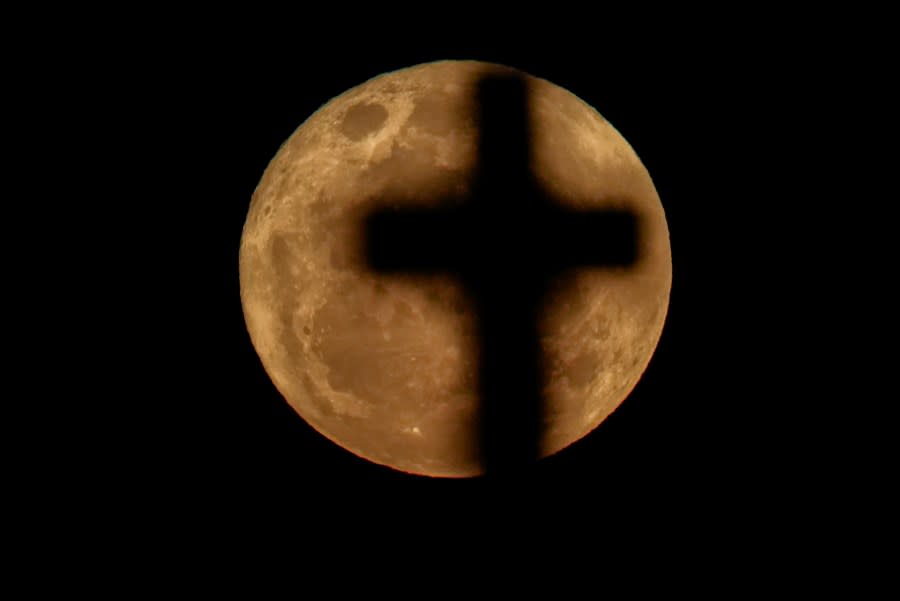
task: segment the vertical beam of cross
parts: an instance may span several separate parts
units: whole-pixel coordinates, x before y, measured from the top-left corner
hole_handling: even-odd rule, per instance
[[[635,259],[636,221],[631,213],[603,211],[575,213],[561,210],[537,183],[531,172],[531,130],[525,81],[516,76],[486,76],[478,85],[479,158],[472,196],[456,209],[384,211],[371,214],[366,224],[367,257],[372,268],[383,273],[418,273],[447,272],[458,276],[472,297],[477,313],[480,350],[478,374],[480,400],[481,456],[487,474],[497,476],[519,475],[528,470],[538,457],[543,415],[541,393],[544,383],[538,320],[547,281],[562,270],[584,266],[625,266]]]
[[[480,353],[479,381],[482,461],[488,474],[514,475],[529,467],[537,458],[542,418],[540,352],[537,322],[543,274],[530,272],[538,267],[530,250],[540,245],[534,222],[529,223],[540,201],[530,170],[530,140],[529,113],[523,81],[517,77],[490,77],[479,84],[479,161],[470,220],[478,232],[473,238],[475,255],[471,257],[463,280],[474,299],[478,314]]]

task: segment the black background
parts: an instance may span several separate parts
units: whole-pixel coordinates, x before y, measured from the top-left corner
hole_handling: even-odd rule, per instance
[[[595,530],[620,522],[718,530],[720,524],[749,529],[775,515],[794,514],[803,482],[821,471],[820,445],[807,436],[814,400],[802,391],[795,333],[803,333],[803,305],[793,293],[813,277],[792,251],[795,245],[811,253],[795,225],[812,203],[802,180],[806,96],[792,93],[828,63],[824,56],[805,49],[786,51],[788,37],[776,29],[764,40],[726,28],[700,35],[663,37],[635,30],[613,37],[592,32],[543,36],[533,31],[436,34],[348,31],[324,20],[325,40],[291,31],[268,32],[251,26],[166,28],[163,35],[117,32],[67,64],[69,89],[98,89],[84,102],[111,133],[92,176],[92,189],[119,187],[97,217],[115,222],[115,244],[96,248],[95,276],[114,287],[105,295],[102,318],[112,324],[112,344],[91,344],[90,329],[81,340],[93,366],[86,378],[104,392],[87,404],[94,434],[78,441],[89,457],[67,473],[76,488],[87,478],[110,494],[103,503],[140,514],[142,520],[250,526],[264,520],[316,524],[342,522],[403,524],[427,530],[474,516],[532,527],[555,530],[564,522]],[[563,86],[593,106],[623,134],[649,170],[666,211],[673,255],[673,284],[668,315],[659,346],[639,384],[621,406],[592,434],[539,464],[527,482],[501,486],[485,479],[449,480],[410,476],[360,459],[317,434],[283,400],[264,371],[246,332],[239,296],[238,249],[251,194],[281,143],[323,103],[377,74],[438,59],[476,59],[509,65]],[[83,134],[90,137],[94,123],[87,117]]]
[[[892,257],[894,184],[876,181],[878,173],[892,174],[890,114],[875,111],[893,72],[882,64],[893,38],[885,15],[809,12],[652,12],[625,19],[603,4],[575,10],[548,5],[534,12],[523,4],[497,15],[450,5],[374,6],[245,14],[243,7],[194,14],[56,8],[27,18],[10,16],[3,40],[5,125],[13,153],[5,174],[4,232],[14,243],[7,254],[6,325],[18,338],[9,339],[1,438],[5,453],[3,492],[13,557],[36,568],[27,585],[127,582],[142,589],[181,574],[230,587],[248,557],[276,552],[297,589],[385,582],[396,589],[414,574],[409,557],[431,565],[439,587],[467,572],[531,585],[555,558],[564,562],[554,581],[595,590],[619,567],[602,556],[606,550],[643,571],[632,583],[705,582],[723,571],[738,586],[799,573],[803,586],[847,575],[848,555],[875,571],[866,537],[885,537],[880,509],[895,470],[893,421],[881,416],[896,396],[875,377],[890,370],[888,320],[894,296],[871,285],[894,277],[874,259]],[[281,143],[323,103],[377,74],[447,57],[499,62],[548,79],[589,102],[629,140],[653,178],[669,220],[674,284],[665,328],[650,365],[632,394],[594,433],[540,464],[528,481],[502,485],[484,479],[446,480],[410,476],[361,460],[318,435],[280,397],[259,362],[244,325],[239,296],[238,249],[251,194]],[[378,579],[357,578],[347,564],[384,564]],[[326,581],[312,563],[331,565],[344,573]],[[644,566],[677,565],[675,579]]]
[[[182,131],[172,134],[186,188],[171,198],[173,220],[185,209],[193,220],[183,235],[193,261],[183,284],[187,299],[173,290],[174,311],[184,311],[190,334],[172,343],[184,357],[182,377],[162,406],[177,421],[188,463],[197,460],[198,482],[207,477],[241,495],[251,490],[303,498],[324,486],[359,484],[380,494],[419,489],[474,499],[491,494],[488,483],[437,481],[402,474],[363,461],[320,437],[288,407],[268,379],[250,343],[240,309],[237,262],[240,233],[252,191],[279,145],[319,106],[350,87],[386,71],[441,58],[474,58],[510,65],[560,84],[596,107],[632,144],[652,175],[665,207],[671,233],[674,279],[669,316],[658,349],[643,379],[625,403],[595,433],[539,466],[535,483],[601,499],[636,495],[648,502],[730,486],[756,462],[750,424],[763,420],[748,383],[732,371],[743,371],[744,350],[740,339],[754,318],[743,314],[748,291],[731,288],[745,278],[737,275],[752,250],[734,245],[750,225],[734,207],[747,201],[744,183],[734,184],[735,168],[747,150],[733,156],[733,138],[752,133],[754,122],[732,98],[749,92],[684,56],[670,57],[661,52],[642,59],[603,59],[613,49],[531,50],[495,44],[400,47],[374,43],[341,58],[300,51],[271,63],[263,52],[238,65],[214,56],[197,61],[175,102],[183,104]]]

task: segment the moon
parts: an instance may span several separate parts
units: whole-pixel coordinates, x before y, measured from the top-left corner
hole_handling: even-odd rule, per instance
[[[540,444],[541,456],[554,454],[591,432],[624,401],[645,370],[660,338],[667,312],[672,275],[669,235],[663,207],[649,174],[630,145],[598,112],[567,90],[547,81],[500,65],[474,61],[438,61],[383,74],[345,92],[320,108],[289,137],[269,164],[253,194],[242,233],[239,256],[240,292],[247,331],[268,376],[292,408],[319,433],[362,458],[402,471],[426,476],[467,477],[484,473],[478,450],[476,314],[462,284],[448,275],[384,275],[367,269],[360,226],[366,215],[385,206],[436,207],[448,196],[468,193],[477,161],[476,83],[485,75],[515,73],[525,79],[529,103],[533,171],[538,181],[564,207],[575,209],[626,209],[638,217],[639,227],[637,262],[627,268],[582,268],[566,274],[550,292],[538,327],[547,377],[543,397],[546,404]]]

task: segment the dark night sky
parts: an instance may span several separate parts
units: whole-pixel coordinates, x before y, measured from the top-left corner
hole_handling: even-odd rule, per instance
[[[657,351],[639,384],[618,410],[588,437],[539,465],[523,499],[538,499],[575,516],[634,513],[666,520],[690,520],[770,501],[772,491],[795,479],[795,458],[786,434],[807,401],[783,381],[790,343],[771,334],[773,315],[783,321],[795,308],[786,294],[776,309],[773,299],[797,278],[774,249],[788,235],[786,194],[772,194],[792,154],[792,138],[782,135],[800,107],[783,89],[796,76],[757,46],[729,41],[729,34],[635,45],[594,37],[550,47],[531,40],[478,42],[474,37],[365,38],[354,52],[337,52],[307,39],[242,37],[238,32],[196,42],[189,33],[141,45],[126,71],[102,81],[112,90],[128,146],[108,153],[113,161],[126,161],[129,181],[141,183],[141,203],[129,217],[141,233],[140,278],[123,278],[121,295],[142,308],[143,320],[128,336],[140,342],[140,363],[109,357],[109,382],[122,400],[99,418],[110,442],[97,451],[116,474],[126,474],[135,490],[174,512],[194,515],[214,506],[250,521],[262,515],[297,515],[316,510],[331,518],[345,502],[411,507],[473,508],[504,498],[505,491],[483,481],[435,480],[405,475],[357,458],[318,435],[281,398],[263,370],[247,335],[240,306],[237,257],[241,230],[252,191],[281,143],[318,107],[349,88],[383,72],[443,58],[476,59],[506,64],[559,84],[592,105],[625,136],[648,168],[667,213],[673,256],[673,286],[667,321]]]
[[[173,396],[173,411],[184,411],[190,425],[183,433],[189,446],[197,428],[198,459],[220,479],[294,491],[316,482],[336,483],[357,482],[386,487],[432,488],[453,494],[479,485],[426,482],[369,464],[333,446],[295,416],[270,383],[252,349],[240,313],[236,256],[242,224],[252,190],[281,142],[322,103],[370,77],[389,70],[440,58],[477,58],[511,65],[564,86],[597,108],[636,149],[654,179],[669,219],[674,261],[674,281],[669,316],[658,351],[640,384],[623,406],[593,435],[540,466],[538,478],[596,491],[636,487],[661,493],[673,486],[708,486],[745,457],[736,440],[748,433],[738,406],[749,404],[744,388],[726,377],[729,358],[721,337],[739,336],[746,324],[735,320],[728,303],[738,263],[716,247],[716,241],[741,233],[728,204],[743,201],[731,178],[729,157],[723,157],[723,136],[734,136],[749,125],[745,117],[728,114],[728,96],[741,92],[707,82],[711,74],[657,57],[641,61],[604,60],[601,52],[545,53],[498,48],[474,49],[455,47],[415,50],[375,47],[363,54],[326,60],[306,53],[270,66],[262,54],[240,66],[225,62],[198,65],[195,81],[186,82],[187,125],[192,126],[179,151],[191,190],[182,190],[200,232],[185,231],[196,260],[187,287],[198,292],[183,309],[197,312],[189,321],[203,334],[188,339],[200,347],[188,349],[187,373],[196,359],[207,375],[192,374],[196,389]]]
[[[34,560],[38,570],[28,585],[77,584],[56,569],[75,565],[77,577],[140,586],[164,582],[179,558],[188,575],[206,561],[216,566],[204,586],[238,574],[209,559],[238,559],[272,548],[312,556],[345,572],[328,581],[304,557],[286,570],[298,588],[312,580],[334,591],[350,581],[372,584],[345,565],[389,562],[380,580],[405,586],[410,554],[440,570],[440,585],[471,572],[503,577],[509,549],[540,562],[561,557],[567,564],[557,581],[599,588],[612,570],[598,552],[621,532],[633,548],[614,552],[643,571],[642,581],[672,583],[644,566],[648,554],[689,567],[682,577],[706,580],[721,567],[738,567],[740,587],[773,572],[774,555],[791,574],[807,549],[834,561],[880,545],[824,545],[876,513],[862,484],[890,482],[883,447],[898,437],[871,435],[874,424],[891,429],[896,422],[875,415],[894,398],[871,382],[890,357],[875,345],[843,341],[847,334],[864,333],[888,340],[885,314],[875,301],[893,303],[894,295],[871,293],[870,281],[889,282],[895,268],[866,272],[873,256],[889,256],[895,235],[874,235],[885,223],[896,186],[863,190],[874,171],[894,172],[861,137],[868,132],[890,144],[883,122],[864,123],[874,103],[866,83],[891,81],[877,59],[895,36],[879,36],[869,21],[894,22],[873,14],[853,24],[840,6],[825,24],[818,9],[790,18],[781,11],[704,12],[621,20],[598,5],[575,15],[548,4],[530,24],[525,3],[503,10],[502,28],[449,4],[371,5],[390,28],[347,4],[317,16],[306,2],[303,15],[230,13],[128,15],[79,7],[10,23],[3,44],[8,124],[25,128],[27,139],[4,174],[26,191],[7,194],[5,233],[25,236],[6,257],[13,276],[6,295],[39,315],[7,309],[7,323],[26,329],[25,342],[8,343],[7,377],[27,376],[4,395],[4,496],[8,526],[25,535],[9,544],[14,559]],[[281,143],[323,103],[377,74],[439,59],[474,59],[506,64],[561,85],[593,106],[629,141],[649,171],[667,213],[673,260],[673,288],[662,339],[642,380],[619,408],[592,434],[540,464],[525,482],[432,479],[406,475],[355,457],[315,432],[283,400],[264,371],[247,334],[239,298],[238,249],[251,194]],[[512,578],[528,585],[541,573],[512,562]],[[832,571],[820,565],[809,580],[831,584]],[[590,570],[573,570],[572,555],[590,563]],[[870,253],[855,262],[853,248]]]

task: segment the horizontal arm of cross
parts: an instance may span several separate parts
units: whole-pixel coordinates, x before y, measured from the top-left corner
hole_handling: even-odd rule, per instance
[[[558,210],[543,211],[538,215],[509,213],[503,220],[494,219],[482,220],[483,215],[461,208],[445,209],[414,209],[383,211],[372,214],[366,222],[367,256],[372,269],[381,272],[429,273],[477,269],[499,246],[513,246],[510,254],[526,264],[522,267],[552,272],[579,267],[614,267],[631,265],[636,258],[637,223],[633,214],[625,211],[593,211],[577,212]]]

